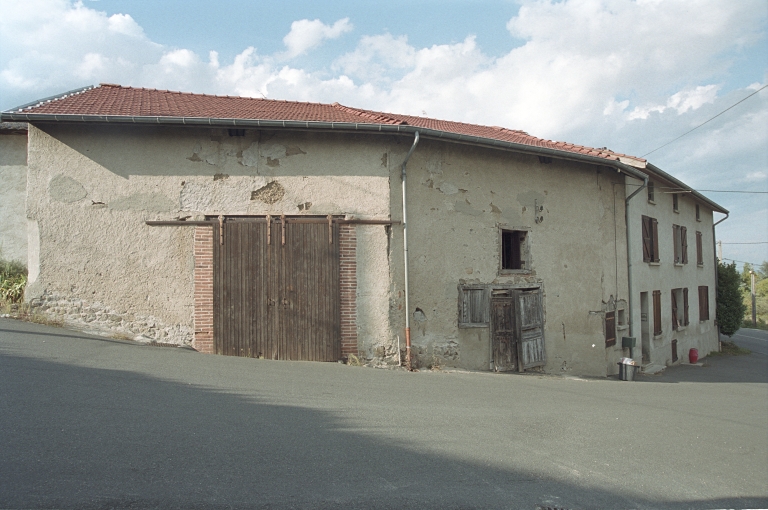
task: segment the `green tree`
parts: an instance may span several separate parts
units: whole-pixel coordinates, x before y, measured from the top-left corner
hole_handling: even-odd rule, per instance
[[[720,332],[725,335],[731,337],[740,327],[746,310],[740,290],[741,276],[736,269],[736,263],[725,264],[718,262],[718,282],[716,312],[717,320]]]
[[[750,289],[751,285],[751,277],[750,273],[753,269],[752,265],[746,261],[743,265],[742,271],[740,279],[741,279],[741,283],[745,288]]]

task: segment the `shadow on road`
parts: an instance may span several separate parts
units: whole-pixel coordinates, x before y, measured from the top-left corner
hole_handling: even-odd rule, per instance
[[[128,371],[91,368],[2,353],[0,363],[0,508],[407,508],[535,508],[539,505],[568,508],[637,508],[756,507],[768,504],[765,499],[729,499],[704,501],[640,500],[522,472],[508,471],[433,454],[420,453],[404,442],[389,441],[354,431],[327,411],[280,405],[204,387],[163,380]]]

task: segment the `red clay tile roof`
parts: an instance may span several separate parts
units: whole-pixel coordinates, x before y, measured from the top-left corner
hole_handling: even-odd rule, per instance
[[[335,103],[327,104],[187,93],[152,89],[125,87],[111,84],[102,84],[96,87],[26,107],[19,113],[36,114],[146,117],[229,119],[346,123],[402,126],[406,125],[443,132],[546,148],[567,152],[588,155],[612,160],[629,159],[644,166],[645,159],[615,153],[607,149],[597,149],[573,144],[542,139],[529,135],[523,131],[405,115],[378,112],[348,107]]]

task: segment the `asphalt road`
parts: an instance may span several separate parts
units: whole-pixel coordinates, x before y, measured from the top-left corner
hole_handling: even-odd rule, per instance
[[[768,356],[707,357],[703,366],[674,366],[658,376],[639,376],[637,382],[532,375],[381,370],[326,363],[279,362],[205,355],[184,349],[164,348],[93,337],[61,329],[0,319],[0,508],[210,508],[321,509],[344,508],[607,508],[767,508],[768,500]]]

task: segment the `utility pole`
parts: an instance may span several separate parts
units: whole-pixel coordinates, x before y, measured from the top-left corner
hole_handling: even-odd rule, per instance
[[[755,271],[751,270],[750,272],[751,284],[751,297],[752,319],[752,324],[756,329],[756,302],[755,279]]]
[[[718,240],[717,242],[718,250],[718,260],[721,264],[723,259],[722,256],[722,241]]]

